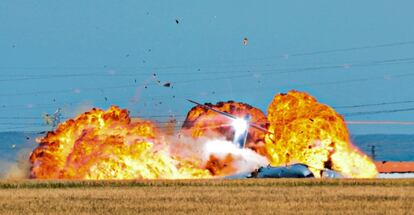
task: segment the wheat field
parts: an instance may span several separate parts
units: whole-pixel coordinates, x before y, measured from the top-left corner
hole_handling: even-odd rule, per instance
[[[414,179],[391,179],[355,180],[281,179],[251,179],[247,180],[190,180],[168,181],[39,181],[33,180],[11,181],[0,181],[0,214],[6,214],[158,214],[304,214],[414,214]]]

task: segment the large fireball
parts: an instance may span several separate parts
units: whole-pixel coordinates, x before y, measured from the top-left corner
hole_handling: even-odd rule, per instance
[[[348,131],[343,118],[330,107],[320,103],[313,97],[303,92],[291,91],[289,93],[276,95],[273,100],[268,109],[269,131],[273,133],[266,135],[266,150],[272,165],[281,165],[299,162],[309,165],[316,175],[319,176],[319,171],[325,168],[329,168],[338,171],[347,177],[368,178],[375,177],[377,173],[375,165],[367,156],[360,152],[351,144]]]
[[[251,116],[251,122],[269,131],[265,132],[251,127],[248,134],[246,148],[239,148],[231,142],[235,132],[230,119],[201,106],[196,106],[189,112],[179,135],[168,135],[157,130],[157,125],[150,121],[139,119],[130,119],[128,111],[114,106],[105,111],[95,108],[61,124],[55,130],[39,140],[39,145],[30,156],[32,178],[47,179],[160,179],[207,178],[230,175],[243,172],[251,172],[270,163],[275,166],[293,163],[303,163],[308,165],[318,178],[324,168],[332,169],[348,177],[368,178],[375,177],[377,173],[376,168],[372,161],[351,144],[348,131],[343,118],[328,106],[317,102],[315,98],[303,92],[292,91],[287,94],[277,94],[269,107],[267,116],[260,110],[244,103],[232,102],[220,102],[215,105],[205,104],[211,107],[238,117]]]
[[[201,106],[197,105],[189,112],[183,125],[182,132],[190,136],[197,137],[223,138],[232,141],[235,130],[232,126],[232,120],[211,110],[209,110]],[[233,101],[226,102],[220,102],[214,105],[210,103],[205,104],[214,109],[222,111],[233,115],[242,118],[247,114],[251,116],[251,122],[264,128],[267,128],[267,119],[265,115],[262,111],[247,104]],[[250,127],[247,139],[245,146],[251,149],[262,155],[266,155],[266,150],[264,147],[264,138],[265,132]]]
[[[32,153],[30,159],[32,165],[30,177],[44,179],[137,179],[141,178],[150,179],[170,179],[187,178],[210,177],[209,171],[198,168],[198,161],[194,159],[190,162],[171,155],[167,144],[161,142],[161,134],[157,132],[155,126],[152,122],[139,120],[131,120],[127,111],[114,106],[106,111],[94,109],[59,125],[55,132],[50,132],[40,140],[40,144]]]

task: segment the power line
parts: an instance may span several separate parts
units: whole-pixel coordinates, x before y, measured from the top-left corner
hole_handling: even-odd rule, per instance
[[[359,112],[345,113],[341,115],[343,115],[349,117],[365,115],[373,115],[377,114],[390,113],[403,112],[414,111],[414,108],[404,108],[400,109],[394,109],[388,110],[370,111]]]
[[[156,70],[179,69],[192,67],[207,66],[215,65],[218,66],[238,66],[233,64],[228,65],[224,64],[212,64],[200,63],[202,64],[182,65],[171,65],[151,67],[146,66],[136,67],[121,67],[99,66],[68,66],[64,67],[50,66],[49,67],[43,66],[21,67],[20,68],[3,66],[0,69],[8,69],[39,70],[53,69],[54,70],[60,69],[71,70],[81,70],[104,69],[133,69]],[[371,45],[366,45],[346,48],[330,49],[313,51],[303,52],[299,52],[288,54],[289,57],[293,57],[308,56],[326,54],[345,52],[356,51],[368,49],[373,49],[391,47],[410,45],[414,45],[414,41],[401,41],[397,42],[386,43]],[[253,61],[267,59],[282,59],[286,58],[286,54],[280,54],[282,55],[257,58],[242,59],[238,60],[244,62],[249,61]],[[227,61],[227,63],[232,63],[236,61]]]
[[[414,121],[391,121],[387,120],[389,121],[346,121],[346,124],[357,125],[414,125]]]
[[[390,105],[399,104],[403,104],[414,103],[414,100],[408,100],[404,101],[388,102],[372,103],[368,104],[352,105],[336,106],[332,107],[336,109],[355,108],[366,107],[377,106]]]
[[[134,84],[129,84],[125,85],[121,85],[104,87],[90,87],[79,89],[53,90],[32,92],[10,93],[6,93],[0,94],[0,96],[22,96],[27,95],[50,94],[59,94],[64,93],[77,92],[77,90],[86,91],[102,90],[115,89],[123,89],[127,88],[138,87],[138,85]],[[286,71],[270,70],[265,70],[259,73],[262,75],[280,74],[289,73],[293,73],[310,71],[314,71],[330,69],[335,69],[344,68],[343,64],[339,65],[325,66],[310,67],[290,69]],[[414,63],[414,58],[410,57],[411,58],[403,58],[391,59],[376,61],[372,61],[361,63],[351,64],[351,68],[354,67],[362,67],[384,65],[388,65],[406,63]],[[218,77],[197,79],[193,79],[182,81],[177,81],[173,84],[181,84],[199,82],[205,81],[222,80],[231,79],[252,77],[253,74],[248,74],[246,75],[236,75],[224,77]],[[145,86],[155,85],[159,85],[159,83],[150,83]]]
[[[383,48],[390,47],[406,45],[413,45],[414,41],[401,41],[403,42],[383,43],[384,44],[370,45],[360,46],[348,48],[330,49],[317,51],[303,52],[288,54],[288,57],[310,56],[313,55],[330,54],[333,53],[346,52],[362,50],[369,49]],[[258,58],[261,59],[274,58],[272,57],[267,57],[263,58]],[[287,57],[284,55],[280,56],[278,57]]]
[[[297,72],[310,71],[314,70],[335,69],[347,67],[351,66],[354,67],[359,67],[375,65],[382,65],[404,63],[414,63],[414,58],[410,57],[411,58],[404,58],[374,61],[365,62],[365,63],[346,64],[326,66],[319,66],[299,68],[291,68],[269,69],[264,69],[260,71],[266,74],[272,74],[276,72],[279,74]],[[54,78],[62,78],[79,77],[83,78],[88,77],[108,77],[113,78],[120,77],[143,76],[150,76],[155,73],[148,72],[146,73],[130,73],[112,74],[92,73],[80,74],[82,73],[68,74],[61,74],[39,75],[24,75],[20,77],[9,79],[0,79],[0,82],[20,81],[29,80],[51,79]],[[230,73],[247,73],[241,76],[235,76],[238,77],[251,77],[252,70],[251,72],[248,68],[247,70],[240,70],[218,71],[204,71],[201,73],[197,73],[197,75],[222,74]],[[163,76],[174,75],[185,75],[194,74],[194,70],[190,72],[176,72],[164,73]],[[186,82],[193,82],[191,79]]]
[[[294,88],[308,86],[314,86],[335,85],[353,83],[370,81],[379,80],[383,80],[382,76],[377,77],[353,79],[333,81],[323,82],[317,82],[293,85],[282,86],[284,87],[292,87]],[[9,108],[18,109],[22,109],[49,108],[47,107],[53,108],[69,106],[73,106],[74,101],[70,101],[72,102],[67,102],[63,104],[50,103],[36,104],[31,104],[29,108],[27,104],[21,105],[9,105],[2,108],[11,109]],[[354,108],[374,106],[379,106],[393,104],[401,104],[410,103],[414,102],[410,100],[409,101],[387,102],[376,103],[370,104],[348,105],[340,106],[332,106],[337,109]],[[189,94],[181,96],[168,96],[150,97],[156,99],[164,99],[168,98],[173,99],[185,98],[190,97],[195,95],[193,94]],[[237,90],[237,92],[250,93],[256,93],[261,90],[267,90],[267,88],[258,88],[256,89],[250,88],[247,90]],[[402,73],[391,76],[394,78],[399,78],[403,77],[414,76],[413,72],[408,73]],[[100,103],[93,102],[94,105],[102,104],[105,105],[110,105],[110,103],[120,103],[112,100],[109,102],[98,102]],[[218,94],[224,94],[227,92],[215,91]],[[158,117],[156,116],[148,116],[151,117]],[[160,117],[166,117],[165,116]]]

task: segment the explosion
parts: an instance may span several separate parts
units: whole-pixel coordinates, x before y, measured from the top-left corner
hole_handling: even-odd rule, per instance
[[[126,110],[122,110],[114,106],[107,111],[94,109],[59,125],[55,132],[50,132],[40,140],[40,145],[32,153],[30,159],[32,164],[31,177],[42,179],[168,179],[191,178],[201,178],[210,177],[210,173],[206,170],[198,167],[199,160],[182,160],[169,154],[168,144],[161,142],[155,126],[152,122],[140,120],[131,120]]]
[[[205,108],[199,105],[198,105],[193,108],[188,113],[181,132],[187,135],[194,137],[224,138],[227,140],[232,140],[235,131],[232,126],[232,121],[228,118],[211,110]],[[265,115],[262,111],[247,104],[231,101],[226,102],[220,102],[215,105],[209,103],[205,104],[210,107],[230,114],[242,118],[247,114],[251,116],[251,122],[264,128],[267,128],[267,119]],[[249,129],[246,143],[246,147],[251,149],[262,155],[266,155],[266,150],[264,146],[264,139],[265,133],[256,129]]]
[[[342,117],[331,108],[318,102],[306,93],[292,91],[287,94],[278,94],[269,106],[267,118],[262,111],[247,104],[234,102],[220,102],[215,105],[205,104],[210,107],[240,117],[249,115],[253,124],[269,130],[267,133],[254,128],[248,130],[246,148],[239,148],[229,141],[233,137],[235,130],[231,125],[231,120],[202,106],[196,106],[189,112],[179,135],[171,136],[158,130],[154,122],[141,119],[130,119],[128,111],[113,106],[106,111],[95,108],[61,124],[55,130],[39,140],[39,145],[30,156],[32,178],[45,179],[176,179],[209,178],[253,171],[270,163],[275,166],[298,162],[308,165],[316,177],[321,177],[320,171],[325,168],[332,169],[347,177],[357,177],[366,178],[375,177],[377,171],[372,161],[352,146],[346,126]]]
[[[267,134],[265,139],[267,152],[272,165],[282,165],[294,162],[298,162],[306,164],[310,166],[316,176],[320,176],[319,171],[328,168],[339,172],[347,177],[366,178],[376,177],[377,171],[374,163],[365,155],[360,152],[351,144],[348,130],[342,116],[326,105],[318,103],[316,99],[306,93],[294,91],[291,91],[287,94],[280,94],[275,96],[268,109],[269,131],[273,134]]]

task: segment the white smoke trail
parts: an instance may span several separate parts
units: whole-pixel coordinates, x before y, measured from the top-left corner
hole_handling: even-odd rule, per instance
[[[204,143],[203,148],[203,153],[202,157],[203,161],[207,161],[211,155],[215,155],[214,156],[220,159],[225,159],[226,156],[231,155],[233,159],[232,166],[236,168],[236,173],[251,172],[258,168],[262,166],[268,166],[269,162],[266,157],[258,154],[252,150],[247,148],[240,148],[231,142],[223,140],[209,140]]]
[[[230,164],[235,170],[234,174],[238,173],[247,172],[251,172],[262,166],[267,166],[269,162],[266,157],[258,154],[252,150],[247,148],[240,148],[232,143],[232,142],[220,139],[213,139],[203,138],[195,139],[188,137],[182,136],[178,138],[174,137],[167,142],[173,143],[169,145],[171,154],[177,156],[184,158],[196,158],[202,161],[202,165],[206,165],[212,155],[220,160],[224,160],[227,156],[232,155],[232,160]]]

